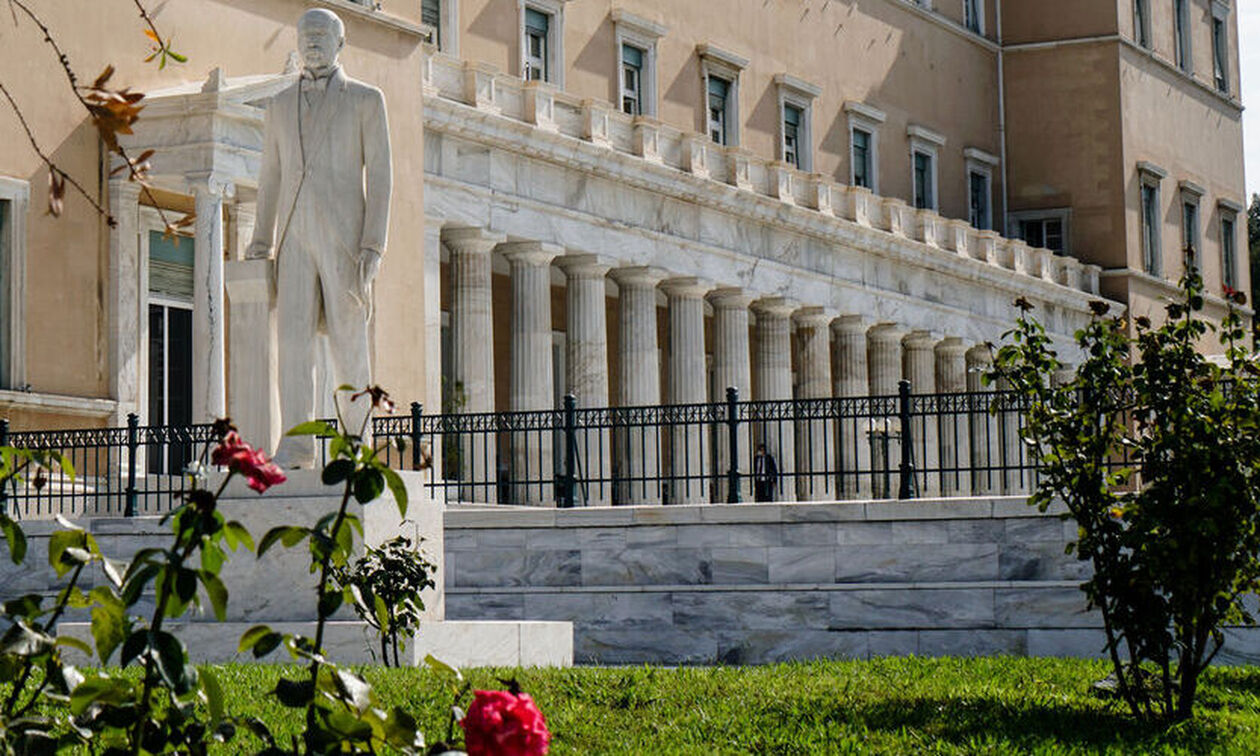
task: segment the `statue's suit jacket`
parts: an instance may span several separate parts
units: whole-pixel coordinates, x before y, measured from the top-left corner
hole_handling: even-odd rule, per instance
[[[356,270],[361,249],[385,252],[392,178],[389,137],[384,98],[379,89],[349,78],[338,67],[328,80],[325,93],[313,109],[302,100],[301,79],[272,98],[266,109],[263,157],[260,176],[255,238],[276,246],[277,259],[293,252],[315,255],[321,275],[335,275],[333,269]],[[325,282],[325,284],[357,286],[357,281]],[[331,252],[343,259],[319,259]]]

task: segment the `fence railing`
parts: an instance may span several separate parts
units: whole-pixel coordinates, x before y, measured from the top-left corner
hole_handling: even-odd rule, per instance
[[[424,470],[424,486],[449,501],[574,506],[921,497],[1028,493],[1035,486],[1037,465],[1020,439],[1027,400],[1012,392],[915,394],[904,380],[898,395],[742,402],[732,388],[722,403],[666,406],[582,408],[569,396],[560,410],[427,415],[413,402],[409,414],[374,418],[373,436],[387,462],[396,469]],[[189,482],[183,470],[214,442],[212,426],[143,426],[133,414],[125,428],[12,432],[0,421],[0,445],[63,451],[75,466],[76,477],[54,475],[37,486],[33,480],[0,488],[0,505],[20,517],[67,515],[132,515],[164,512],[177,505]]]

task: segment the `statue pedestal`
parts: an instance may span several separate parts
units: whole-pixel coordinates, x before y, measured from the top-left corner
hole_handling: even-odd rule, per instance
[[[230,308],[229,331],[229,381],[228,412],[245,440],[257,447],[271,451],[276,448],[280,437],[278,353],[275,305],[275,264],[270,258],[228,262],[224,270]]]

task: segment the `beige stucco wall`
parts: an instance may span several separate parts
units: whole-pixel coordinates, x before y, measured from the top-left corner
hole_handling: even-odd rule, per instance
[[[911,174],[907,125],[920,124],[948,137],[940,152],[939,193],[944,216],[967,217],[963,150],[968,146],[998,154],[996,52],[976,38],[890,0],[852,0],[819,4],[802,0],[780,0],[771,7],[761,0],[706,0],[700,3],[671,0],[585,0],[564,5],[564,89],[581,97],[616,102],[618,54],[611,10],[619,8],[666,25],[670,31],[658,43],[658,119],[681,129],[704,132],[703,93],[697,45],[706,42],[750,60],[739,81],[740,146],[766,158],[779,156],[778,96],[773,76],[788,73],[823,89],[813,106],[814,170],[848,184],[850,172],[848,118],[842,107],[847,100],[864,101],[888,113],[880,134],[880,194],[910,198]],[[519,0],[463,0],[460,4],[460,57],[486,62],[514,75],[520,73]],[[961,19],[961,0],[941,4],[941,11]],[[1002,189],[995,175],[995,210]]]
[[[1008,44],[1034,43],[1115,34],[1120,20],[1117,13],[1117,6],[1130,7],[1134,0],[1001,0],[1003,40]]]
[[[0,174],[30,181],[32,198],[27,241],[26,380],[35,392],[107,397],[111,367],[108,363],[108,228],[83,199],[71,192],[62,219],[45,216],[47,173],[27,143],[15,118],[7,110],[0,119]],[[159,27],[190,61],[162,68],[142,62],[148,46],[132,4],[126,0],[95,0],[88,2],[35,4],[83,80],[89,81],[109,63],[117,68],[112,83],[150,92],[204,79],[213,68],[221,66],[229,77],[281,72],[296,38],[295,21],[307,7],[330,6],[314,0],[172,0],[151,4]],[[348,74],[381,87],[386,95],[394,147],[395,187],[388,249],[377,289],[377,341],[389,347],[376,350],[377,380],[403,399],[421,396],[424,382],[422,255],[422,104],[417,78],[422,50],[417,37],[343,11],[349,45],[342,56]],[[6,29],[0,63],[4,78],[47,151],[106,207],[105,156],[81,108],[71,97],[51,51],[24,19]],[[384,0],[384,11],[418,23],[419,4],[406,0]],[[135,129],[144,129],[143,113]]]

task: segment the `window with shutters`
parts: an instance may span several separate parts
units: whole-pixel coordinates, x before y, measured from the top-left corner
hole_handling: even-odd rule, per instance
[[[616,97],[622,111],[629,115],[656,116],[656,55],[657,41],[667,33],[667,28],[653,21],[620,9],[614,9],[611,14],[616,36],[617,64],[618,77]]]
[[[643,115],[643,92],[644,66],[646,55],[645,51],[630,44],[623,44],[621,48],[622,93],[621,97],[622,111],[629,115]]]
[[[879,129],[886,119],[885,113],[870,105],[854,101],[849,101],[844,104],[844,109],[848,118],[848,128],[850,140],[849,160],[850,164],[849,179],[852,186],[863,187],[875,193],[879,193]]]
[[[731,82],[720,77],[712,75],[708,77],[707,94],[708,132],[711,139],[718,144],[727,145],[729,141],[728,124],[730,120],[730,98]]]
[[[1222,209],[1221,216],[1221,276],[1223,285],[1235,289],[1238,285],[1237,232],[1236,213]]]
[[[528,6],[525,10],[525,28],[524,35],[525,57],[525,67],[524,78],[528,80],[551,82],[550,52],[551,16]]]
[[[25,318],[26,221],[29,203],[29,184],[23,180],[0,176],[0,389],[23,389],[25,384],[25,352],[24,348]]]
[[[1019,211],[1010,213],[1011,226],[1017,237],[1034,247],[1049,249],[1057,254],[1070,254],[1070,210],[1065,208],[1028,211]]]
[[[778,94],[780,140],[779,159],[803,171],[813,171],[813,149],[812,118],[813,102],[822,92],[817,86],[786,73],[780,73],[773,78]]]
[[[1223,93],[1230,93],[1230,70],[1228,24],[1229,6],[1215,0],[1212,4],[1212,36],[1214,79],[1217,90]]]
[[[1145,48],[1151,48],[1151,31],[1150,0],[1134,0],[1134,35],[1136,43]]]
[[[984,30],[984,10],[982,0],[964,0],[963,4],[964,14],[964,26],[968,29],[978,34],[982,34]]]
[[[1174,41],[1176,64],[1183,71],[1191,74],[1193,70],[1192,49],[1190,27],[1190,0],[1173,0]]]

